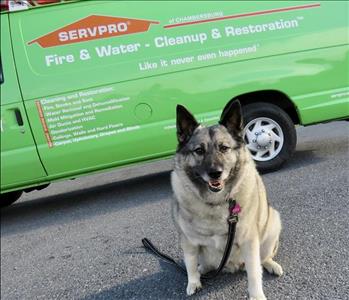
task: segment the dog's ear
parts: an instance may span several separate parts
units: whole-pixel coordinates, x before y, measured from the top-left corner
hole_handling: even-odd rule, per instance
[[[222,125],[227,128],[230,133],[235,138],[242,139],[243,123],[241,106],[239,101],[233,99],[226,104],[225,108],[224,108],[220,119],[219,124]]]
[[[189,140],[192,135],[194,131],[199,125],[199,124],[194,117],[185,107],[181,105],[177,105],[176,111],[177,113],[177,123],[176,121],[177,129],[177,136],[179,144],[179,145],[183,145],[184,144]]]

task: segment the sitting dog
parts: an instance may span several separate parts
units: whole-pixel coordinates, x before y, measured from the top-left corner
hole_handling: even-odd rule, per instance
[[[240,104],[237,100],[228,102],[222,113],[219,124],[208,127],[199,124],[191,113],[181,105],[177,105],[177,130],[178,146],[175,158],[175,166],[171,176],[172,187],[175,195],[172,205],[173,218],[178,231],[188,277],[187,294],[192,295],[202,287],[199,275],[213,270],[217,268],[222,258],[226,243],[228,230],[227,218],[229,213],[228,208],[228,198],[235,199],[241,208],[232,250],[225,267],[230,273],[243,268],[247,271],[248,283],[248,290],[250,299],[266,300],[262,286],[262,266],[269,272],[280,276],[283,272],[282,267],[273,260],[278,248],[281,225],[279,213],[268,204],[265,187],[248,150],[244,145],[242,113]]]

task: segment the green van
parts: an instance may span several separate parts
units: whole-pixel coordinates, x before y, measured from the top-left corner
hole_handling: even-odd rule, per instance
[[[347,119],[349,114],[349,48],[348,1],[128,1],[121,1],[1,0],[1,205],[11,204],[24,191],[43,188],[52,182],[117,167],[172,156],[175,150],[175,106],[180,103],[188,107],[201,122],[208,124],[217,122],[222,107],[232,98],[239,99],[243,107],[245,123],[245,141],[261,171],[276,170],[291,156],[296,144],[295,125],[307,125],[339,119]]]

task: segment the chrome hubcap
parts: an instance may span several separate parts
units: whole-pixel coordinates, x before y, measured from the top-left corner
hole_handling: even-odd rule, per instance
[[[280,152],[283,146],[284,140],[284,136],[281,128],[278,123],[271,119],[263,117],[257,118],[251,121],[245,126],[243,134],[244,134],[244,138],[247,148],[249,149],[254,160],[259,161],[267,161],[272,159],[277,156]]]

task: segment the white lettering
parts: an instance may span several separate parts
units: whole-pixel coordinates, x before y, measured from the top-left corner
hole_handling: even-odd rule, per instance
[[[87,30],[88,34],[92,37],[95,37],[97,33],[97,27],[92,27],[94,28],[87,28]]]
[[[67,32],[59,32],[58,36],[60,41],[63,42],[68,40],[69,38]]]
[[[45,56],[46,66],[50,67],[52,64],[55,65],[61,65],[65,63],[71,63],[75,61],[74,56],[70,54],[68,55],[59,56],[55,54],[53,55],[49,55]]]
[[[119,23],[115,23],[84,28],[70,30],[68,31],[62,31],[58,33],[58,39],[62,42],[72,40],[90,38],[88,37],[104,36],[110,34],[121,32],[125,32],[128,30],[128,26],[126,22],[121,22]]]
[[[298,20],[295,19],[291,20],[285,20],[281,19],[270,23],[258,24],[252,25],[251,23],[247,26],[240,27],[226,26],[225,29],[225,36],[230,37],[242,35],[253,34],[263,32],[278,30],[284,30],[293,28],[297,28],[299,25]]]
[[[88,34],[86,29],[79,29],[78,32],[79,37],[82,38],[88,38]]]
[[[181,36],[173,37],[164,36],[156,37],[154,40],[155,45],[157,48],[161,48],[171,46],[185,44],[194,43],[198,43],[203,44],[207,39],[207,34],[205,33],[197,33],[199,34],[194,34]]]
[[[134,43],[136,44],[132,44],[115,46],[114,47],[110,45],[105,46],[97,47],[95,49],[97,53],[98,57],[102,57],[114,55],[130,53],[135,52],[137,52],[141,46],[140,43]]]
[[[68,32],[69,38],[70,40],[74,40],[79,38],[78,33],[77,35],[77,30],[73,30]]]
[[[104,26],[98,26],[98,31],[99,35],[102,35],[100,36],[104,35],[104,33],[108,32],[108,27],[103,25]]]

